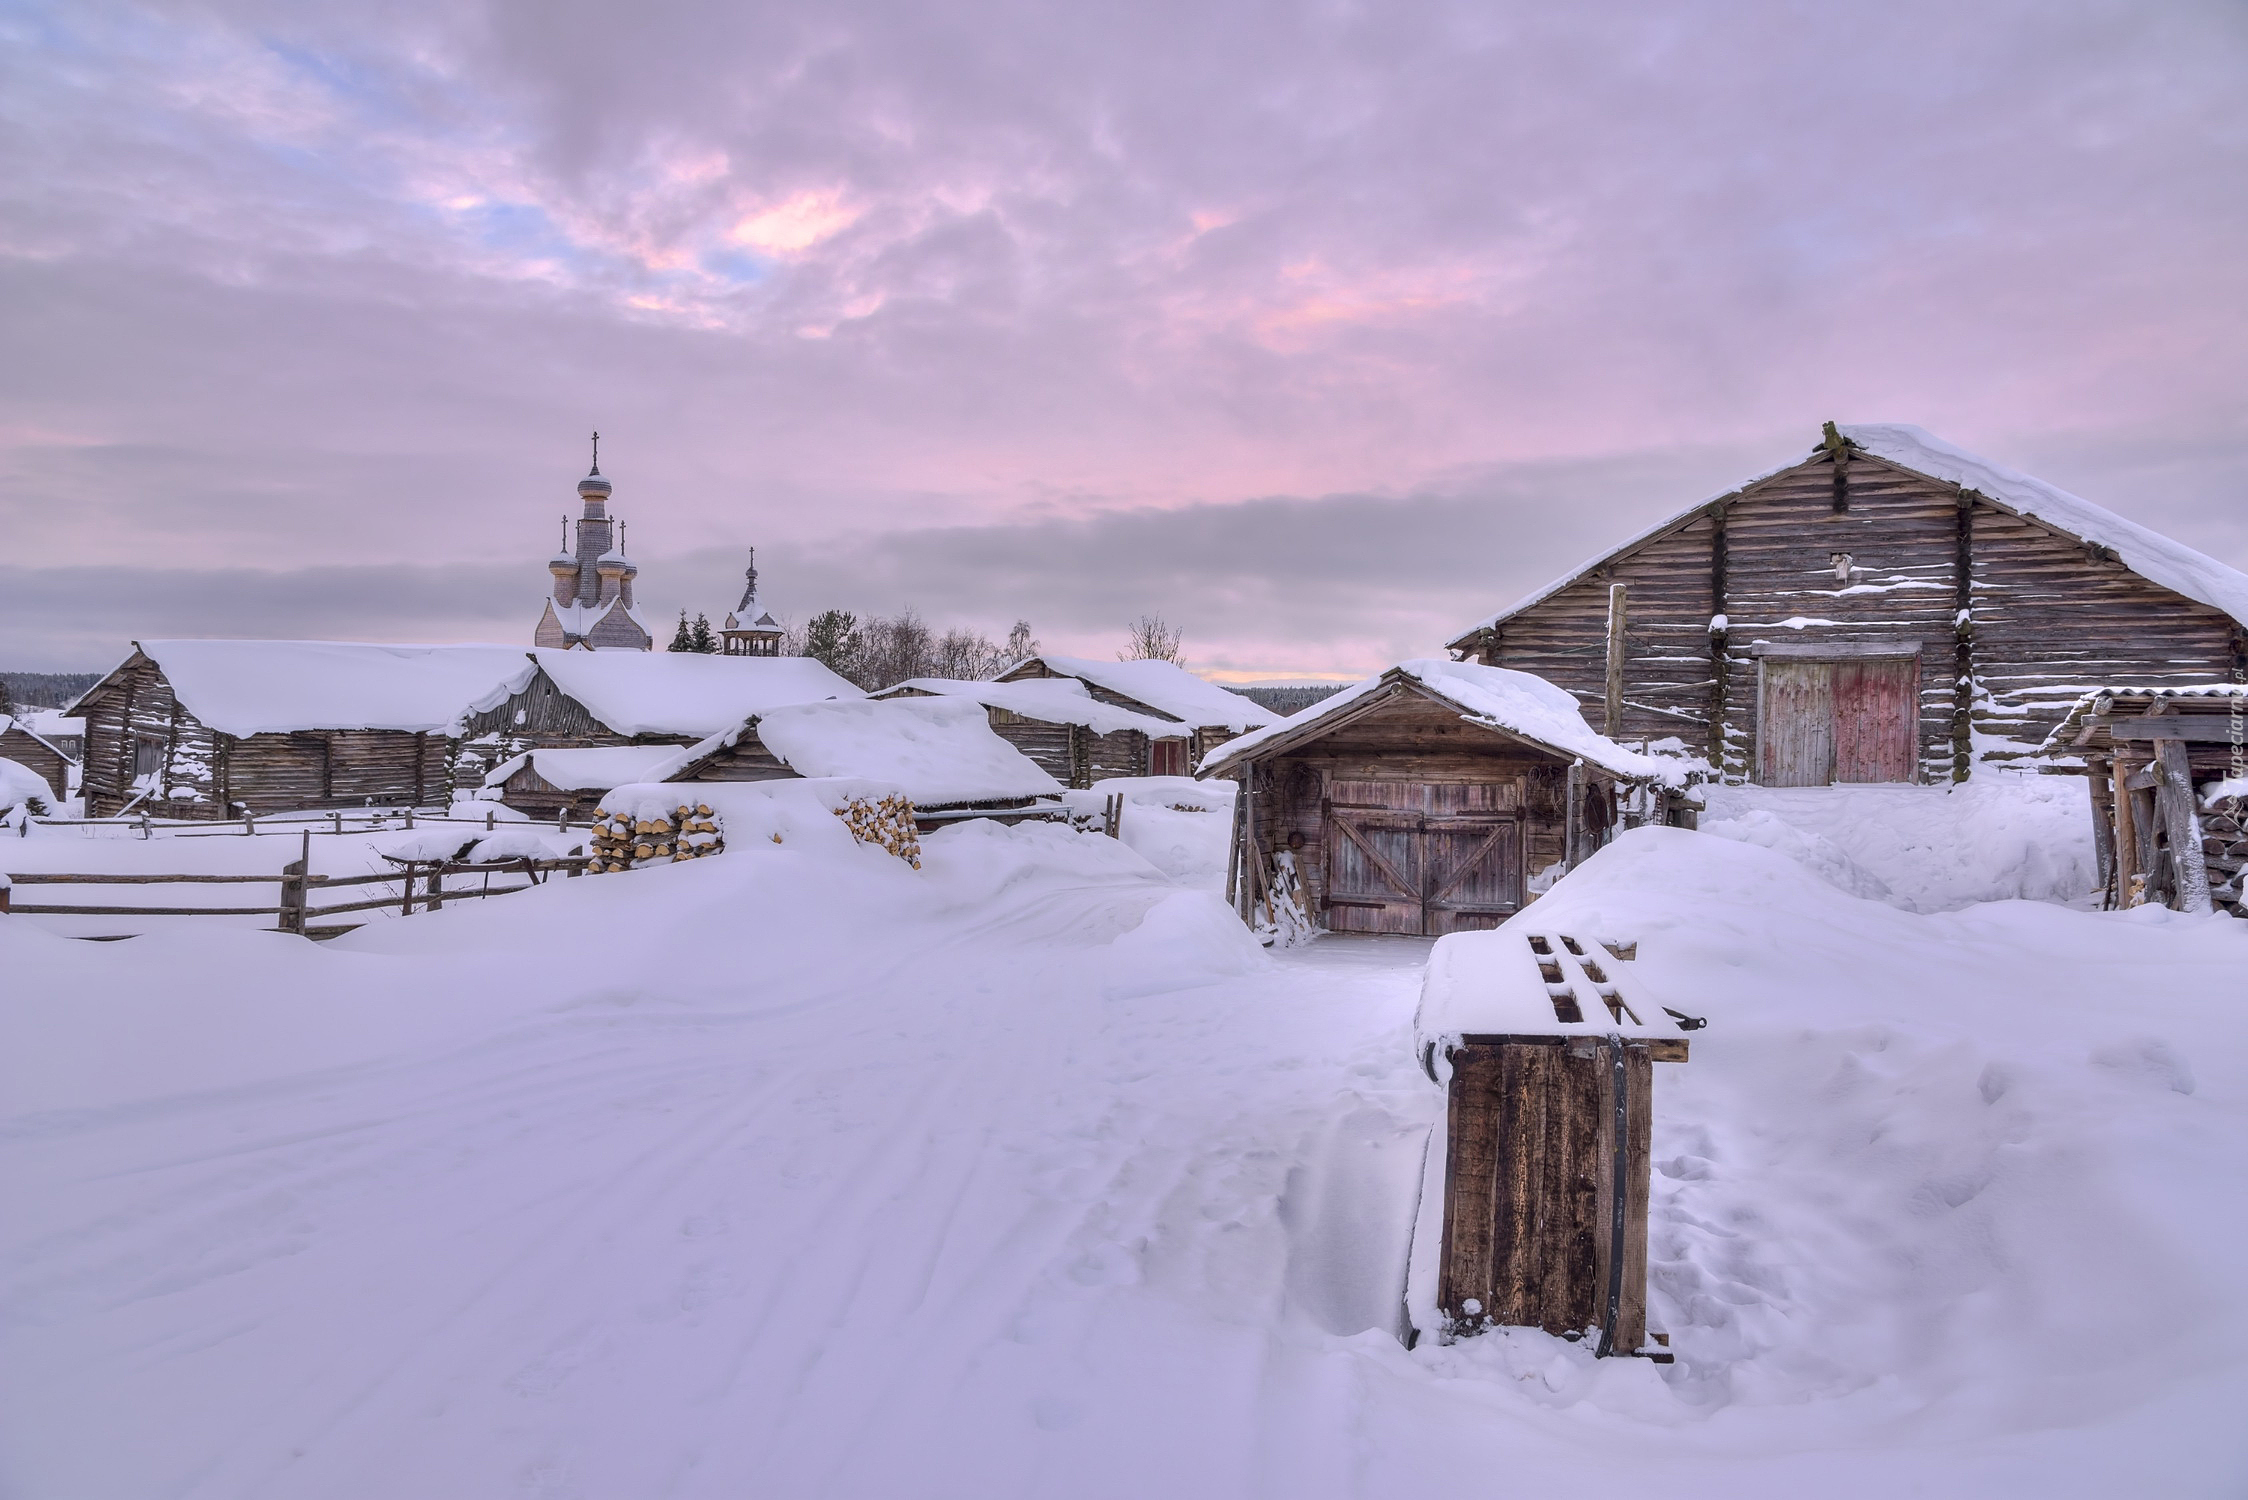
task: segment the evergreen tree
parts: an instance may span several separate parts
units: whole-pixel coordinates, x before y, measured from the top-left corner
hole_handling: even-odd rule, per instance
[[[667,649],[672,652],[687,652],[695,650],[690,629],[685,610],[680,611],[678,626],[673,639]]]
[[[805,628],[803,655],[818,660],[847,679],[853,678],[858,669],[862,643],[856,616],[851,612],[831,609],[813,616]]]
[[[706,615],[698,612],[693,623],[688,649],[699,654],[717,654],[718,644]]]

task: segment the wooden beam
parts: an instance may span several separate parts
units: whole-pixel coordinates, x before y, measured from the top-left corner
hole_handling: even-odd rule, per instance
[[[1610,585],[1607,623],[1604,733],[1612,740],[1622,733],[1625,673],[1626,633],[1628,617],[1628,589],[1622,582]]]
[[[2163,740],[2202,743],[2231,743],[2230,717],[2212,714],[2174,715],[2146,718],[2111,718],[2093,722],[2094,729],[2105,729],[2112,740],[2145,741]]]
[[[2195,802],[2190,768],[2182,741],[2169,737],[2155,742],[2161,775],[2156,794],[2158,812],[2167,838],[2173,869],[2174,904],[2178,911],[2206,915],[2213,909],[2202,845],[2203,836]]]
[[[2130,770],[2128,764],[2119,757],[2112,766],[2117,904],[2118,910],[2134,904],[2135,884],[2142,871],[2138,855],[2139,846],[2132,795],[2128,785]]]

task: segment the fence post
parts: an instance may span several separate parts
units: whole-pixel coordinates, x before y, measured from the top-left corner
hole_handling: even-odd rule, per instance
[[[140,816],[140,833],[144,841],[151,837],[149,815],[144,808]]]
[[[300,859],[284,866],[278,925],[280,931],[301,935],[305,933],[308,887],[310,834],[308,830],[302,836]]]
[[[425,910],[432,912],[442,909],[442,879],[445,866],[440,862],[433,865],[427,880]]]
[[[403,863],[402,891],[402,916],[409,916],[413,914],[413,883],[417,864],[411,860]]]
[[[333,834],[340,836],[343,830],[341,811],[333,811],[331,815]]]

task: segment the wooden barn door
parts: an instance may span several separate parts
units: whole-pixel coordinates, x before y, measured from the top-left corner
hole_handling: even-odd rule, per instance
[[[1329,930],[1432,936],[1494,927],[1521,907],[1524,898],[1521,827],[1515,786],[1336,780],[1331,789],[1326,846],[1329,861],[1326,901]]]
[[[1834,718],[1834,781],[1844,783],[1910,782],[1915,778],[1920,663],[1915,658],[1835,661],[1832,672],[1832,695]]]
[[[1834,763],[1833,662],[1792,658],[1767,658],[1761,665],[1759,730],[1759,782],[1778,787],[1825,786],[1832,780]]]

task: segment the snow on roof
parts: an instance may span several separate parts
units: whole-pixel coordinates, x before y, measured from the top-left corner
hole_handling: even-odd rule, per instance
[[[777,707],[831,699],[862,699],[863,692],[819,661],[805,657],[726,656],[679,652],[594,652],[542,649],[529,653],[554,684],[614,732],[625,735],[660,734],[707,736],[737,727],[752,716]],[[477,707],[496,707],[496,698]]]
[[[541,749],[525,752],[497,766],[484,777],[483,786],[499,787],[527,763],[535,774],[551,785],[564,790],[607,790],[624,784],[646,780],[651,769],[676,757],[677,746],[618,746],[608,747]]]
[[[1517,919],[1496,930],[1455,933],[1440,938],[1430,953],[1415,1021],[1416,1050],[1427,1064],[1432,1051],[1442,1051],[1465,1034],[1592,1036],[1685,1040],[1685,1034],[1638,978],[1635,965],[1589,937],[1527,928]]]
[[[234,736],[319,729],[383,729],[422,732],[449,732],[476,702],[496,692],[503,696],[528,682],[532,668],[520,646],[380,644],[348,642],[259,640],[159,640],[136,643],[136,648],[159,666],[182,706],[209,728]]]
[[[85,719],[71,716],[58,709],[32,709],[15,716],[15,722],[29,732],[44,736],[82,736],[85,732]]]
[[[1100,735],[1133,729],[1155,738],[1177,738],[1187,727],[1177,722],[1162,720],[1102,702],[1091,695],[1083,681],[1073,677],[1029,679],[1013,682],[970,681],[936,678],[913,678],[874,695],[881,699],[908,690],[970,700],[991,708],[1003,709],[1040,722],[1079,724]]]
[[[1863,453],[1933,479],[1970,489],[2002,508],[2035,519],[2079,539],[2114,550],[2124,564],[2149,581],[2248,623],[2248,575],[2081,497],[1958,448],[1911,424],[1839,425],[1837,430]],[[1454,644],[1550,597],[1602,562],[1630,551],[1716,501],[1806,461],[1800,458],[1776,465],[1724,491],[1682,509],[1470,628]]]
[[[1402,679],[1410,679],[1459,711],[1468,721],[1505,731],[1562,755],[1578,758],[1618,776],[1679,786],[1696,762],[1635,752],[1590,729],[1572,695],[1541,678],[1525,672],[1441,659],[1416,659],[1400,663],[1294,715],[1216,747],[1205,759],[1199,773],[1206,776],[1277,740],[1289,739],[1349,712],[1356,704]]]
[[[2108,714],[2117,704],[2143,708],[2157,701],[2203,699],[2225,701],[2238,700],[2248,707],[2248,684],[2215,683],[2168,686],[2105,686],[2081,695],[2038,748],[2039,753],[2068,753],[2088,730],[2087,720]]]
[[[801,776],[817,778],[852,777],[892,783],[904,789],[919,808],[1059,795],[1062,788],[1054,778],[991,730],[981,704],[959,698],[897,698],[813,703],[778,708],[680,752],[648,773],[648,780],[662,780],[737,740],[753,727],[766,749]]]
[[[1113,661],[1046,655],[1038,658],[1053,672],[1087,681],[1142,703],[1190,728],[1223,727],[1238,731],[1256,728],[1273,722],[1277,716],[1246,697],[1209,682],[1168,661]]]

